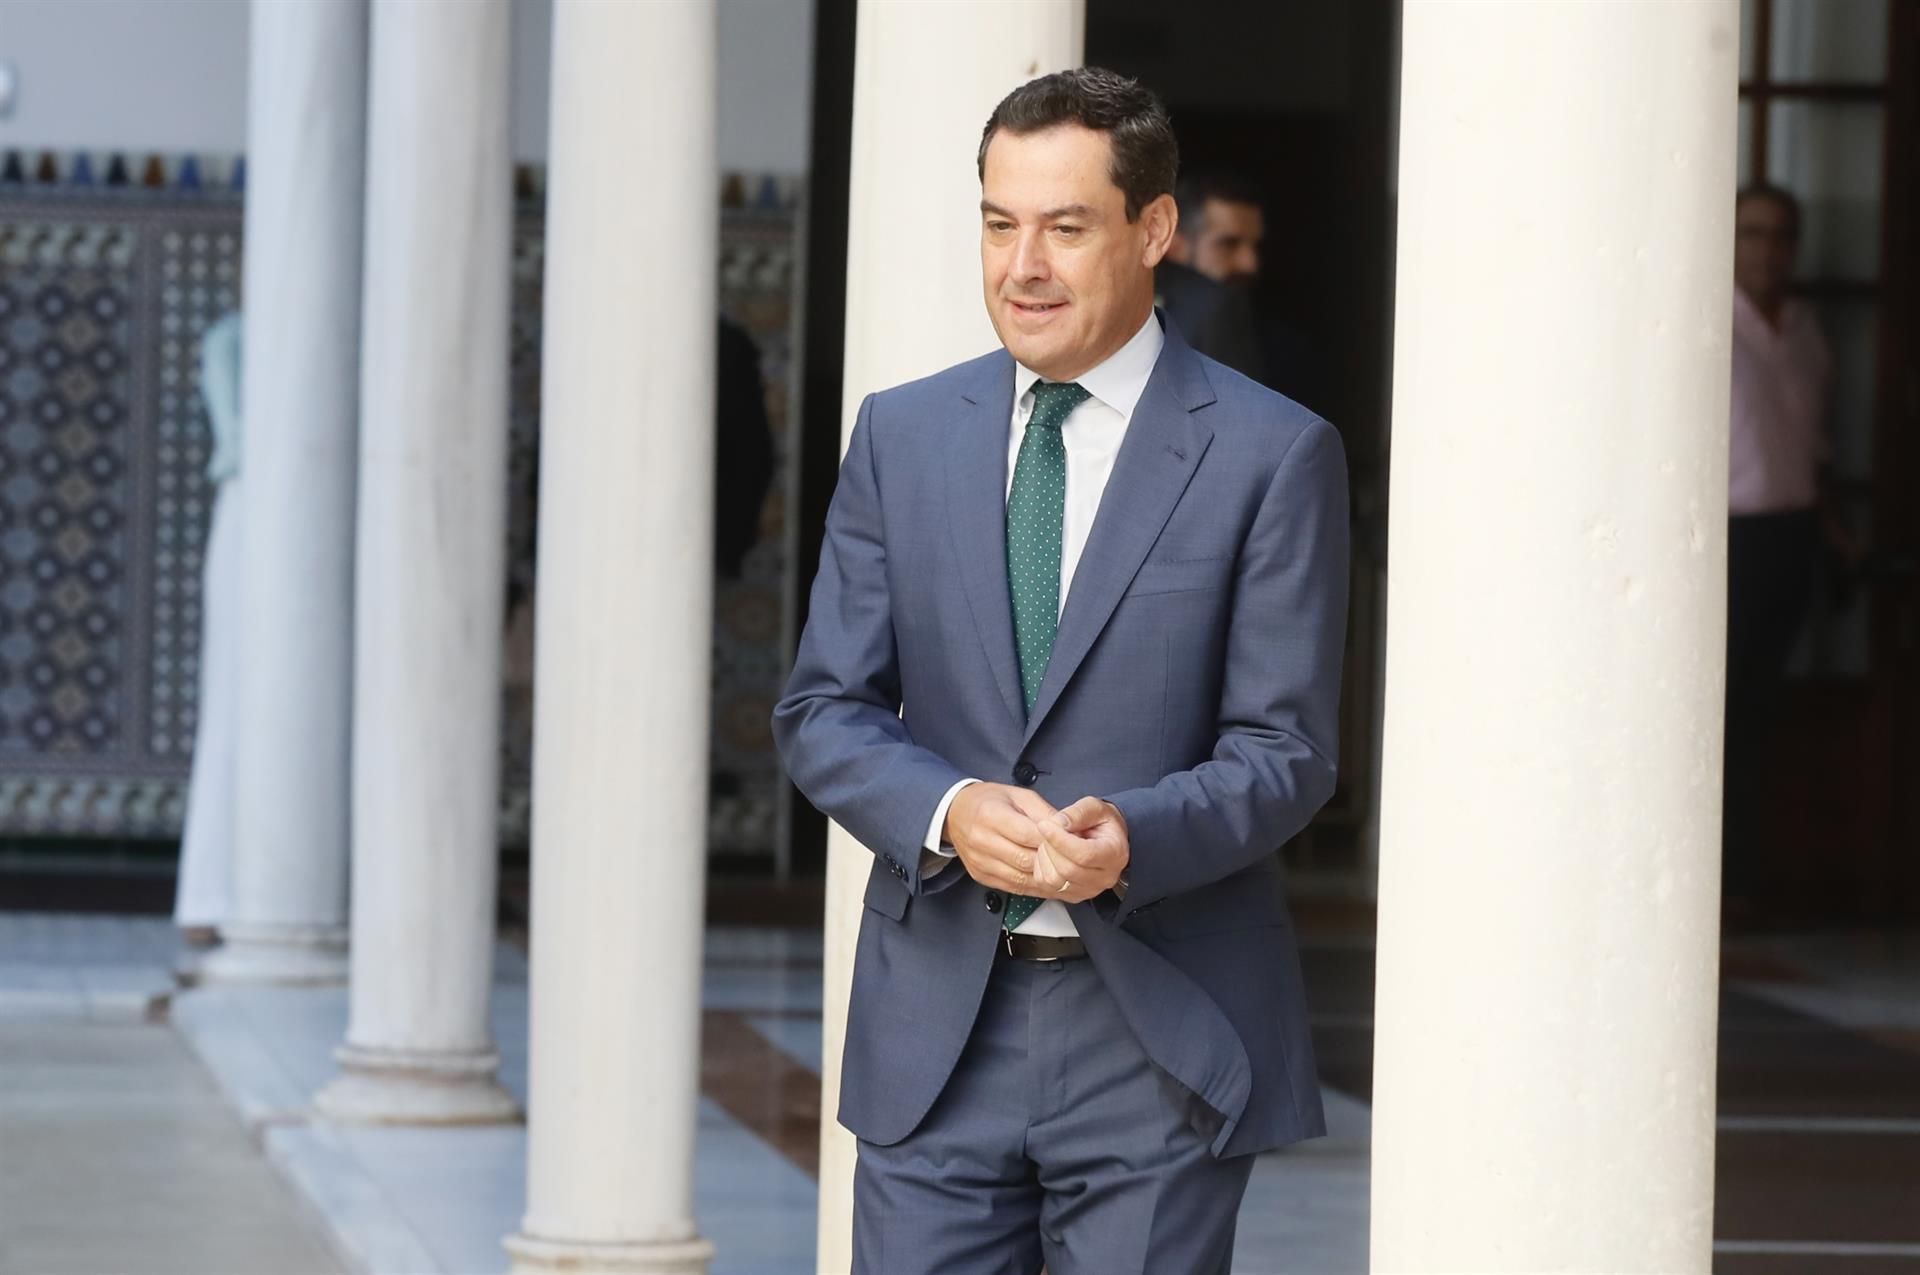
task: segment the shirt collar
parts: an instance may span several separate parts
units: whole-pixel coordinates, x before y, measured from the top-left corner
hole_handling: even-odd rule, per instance
[[[1768,321],[1757,305],[1737,286],[1734,290],[1733,330],[1736,336],[1751,342],[1767,345],[1780,344],[1803,320],[1803,307],[1798,301],[1789,298],[1783,301],[1777,327]]]
[[[1144,391],[1166,340],[1156,313],[1150,312],[1144,324],[1128,342],[1104,361],[1077,378],[1077,383],[1093,397],[1129,420]],[[1040,374],[1016,362],[1014,403],[1020,403],[1040,378]]]

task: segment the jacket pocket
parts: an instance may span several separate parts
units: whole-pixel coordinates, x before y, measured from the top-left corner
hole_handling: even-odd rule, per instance
[[[1235,560],[1231,555],[1211,558],[1175,560],[1148,560],[1140,566],[1126,592],[1125,597],[1138,597],[1174,593],[1205,591],[1225,588],[1230,582]]]

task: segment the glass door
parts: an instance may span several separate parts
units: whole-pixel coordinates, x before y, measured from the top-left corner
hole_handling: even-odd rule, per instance
[[[1920,908],[1905,877],[1901,803],[1912,799],[1896,767],[1915,731],[1905,686],[1913,665],[1912,511],[1920,492],[1911,443],[1914,409],[1909,314],[1916,280],[1911,263],[1913,148],[1912,112],[1914,4],[1880,0],[1743,0],[1739,170],[1742,186],[1759,180],[1792,191],[1803,208],[1796,295],[1814,307],[1834,361],[1828,419],[1832,445],[1828,499],[1859,553],[1828,547],[1805,628],[1790,666],[1790,700],[1770,739],[1765,891],[1770,911],[1855,916],[1892,907]]]

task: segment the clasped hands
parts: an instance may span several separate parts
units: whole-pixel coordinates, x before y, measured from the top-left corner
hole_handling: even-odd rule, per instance
[[[1026,896],[1076,903],[1091,899],[1113,886],[1129,862],[1130,847],[1125,819],[1113,804],[1089,795],[1060,811],[1030,789],[980,781],[959,791],[949,808],[943,833],[973,879],[988,887]]]

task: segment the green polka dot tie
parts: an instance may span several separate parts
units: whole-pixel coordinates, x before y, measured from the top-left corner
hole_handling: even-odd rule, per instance
[[[1033,388],[1034,404],[1018,454],[1007,503],[1007,562],[1017,654],[1026,709],[1030,713],[1038,697],[1055,639],[1059,613],[1067,455],[1060,427],[1072,411],[1090,395],[1077,383],[1037,382]],[[1003,927],[1010,932],[1029,917],[1042,900],[1023,896],[1010,896],[1002,916]]]

